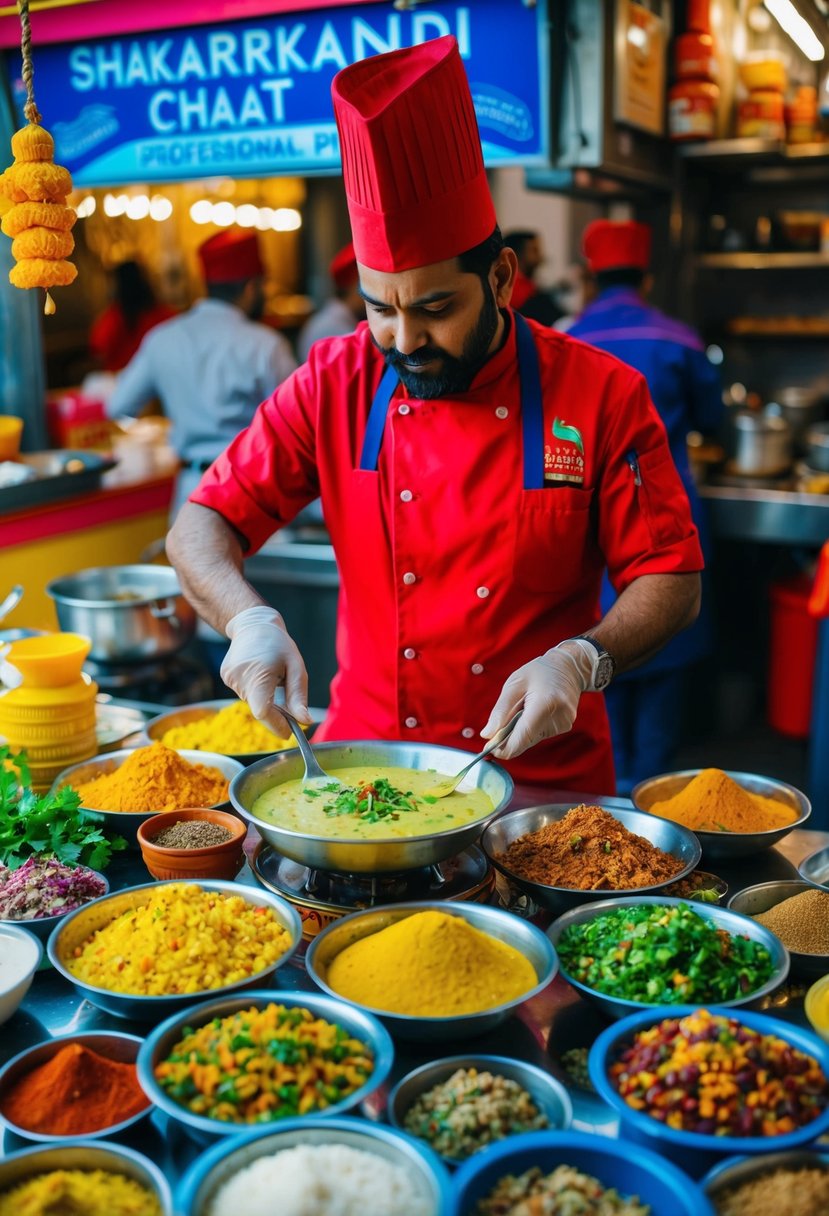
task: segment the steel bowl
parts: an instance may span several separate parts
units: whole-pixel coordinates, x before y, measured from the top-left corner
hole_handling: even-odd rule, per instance
[[[0,1159],[0,1194],[34,1177],[56,1170],[100,1170],[126,1176],[143,1186],[157,1199],[162,1216],[173,1216],[173,1203],[170,1187],[163,1173],[150,1159],[130,1148],[116,1143],[104,1144],[95,1140],[81,1139],[59,1145],[45,1145],[17,1152]]]
[[[58,1036],[21,1051],[7,1062],[0,1071],[0,1124],[19,1136],[29,1140],[50,1143],[65,1142],[66,1136],[36,1132],[12,1121],[3,1112],[5,1097],[18,1080],[31,1071],[45,1064],[70,1043],[81,1045],[108,1059],[122,1063],[136,1063],[143,1040],[135,1035],[111,1031],[97,1031],[84,1033],[71,1033]],[[99,1139],[120,1134],[150,1114],[153,1105],[148,1097],[146,1107],[133,1116],[92,1132],[83,1133],[83,1139]]]
[[[620,1119],[620,1140],[646,1144],[678,1164],[694,1177],[700,1177],[722,1158],[739,1154],[755,1156],[769,1151],[804,1147],[829,1131],[829,1105],[808,1125],[774,1137],[702,1134],[673,1128],[646,1113],[630,1107],[611,1082],[608,1072],[623,1046],[629,1044],[638,1033],[647,1030],[668,1018],[682,1018],[697,1011],[698,1005],[681,1005],[648,1009],[632,1014],[604,1030],[593,1043],[589,1056],[590,1078],[600,1097]],[[829,1077],[829,1046],[811,1032],[765,1014],[742,1009],[730,1015],[741,1024],[763,1035],[773,1035],[816,1060],[825,1076]]]
[[[201,1003],[171,1017],[154,1029],[145,1042],[138,1057],[138,1078],[148,1098],[199,1143],[213,1144],[216,1138],[258,1130],[263,1123],[233,1123],[195,1114],[171,1098],[155,1077],[155,1069],[170,1053],[181,1039],[185,1028],[197,1029],[216,1018],[223,1018],[252,1007],[263,1009],[272,1004],[306,1008],[315,1016],[340,1025],[352,1036],[371,1047],[374,1057],[374,1070],[365,1083],[346,1098],[311,1117],[329,1118],[352,1109],[384,1083],[392,1067],[394,1052],[391,1037],[375,1017],[352,1006],[317,993],[278,991],[252,991],[244,994]],[[286,1120],[273,1119],[270,1125],[275,1130]]]
[[[752,885],[742,890],[730,899],[727,906],[730,910],[749,918],[766,911],[787,899],[804,891],[814,890],[814,886],[806,881],[788,880],[779,880]],[[829,972],[829,955],[811,954],[788,950],[792,976],[808,979],[815,979]]]
[[[572,925],[583,924],[617,909],[643,905],[656,907],[688,905],[689,901],[670,897],[651,896],[615,898],[598,903],[594,902],[577,907],[559,917],[547,931],[559,957],[561,975],[574,988],[596,1005],[611,1019],[617,1020],[637,1010],[664,1005],[664,1002],[643,1002],[604,994],[570,975],[561,961],[559,947],[561,936]],[[695,903],[693,909],[699,916],[732,935],[749,937],[765,946],[771,956],[774,968],[772,976],[765,984],[749,993],[728,1001],[717,1001],[717,1008],[753,1007],[784,982],[789,971],[789,955],[782,943],[774,934],[747,916],[711,905]],[[708,1004],[704,997],[696,998],[700,1005]]]
[[[806,857],[799,865],[798,872],[802,880],[813,886],[817,886],[829,892],[829,846],[824,846]]]
[[[178,881],[173,885],[184,885],[241,897],[249,904],[272,909],[275,919],[290,934],[290,945],[275,963],[245,980],[201,992],[154,996],[119,993],[92,985],[74,976],[65,964],[76,949],[92,934],[110,923],[118,915],[141,906],[163,885],[155,882],[122,890],[102,897],[67,915],[48,939],[48,957],[55,969],[84,997],[97,1007],[113,1014],[144,1022],[161,1020],[201,999],[216,999],[259,986],[272,978],[277,969],[287,962],[301,941],[301,921],[298,913],[284,900],[266,890],[221,880]]]
[[[829,1173],[829,1153],[819,1153],[813,1148],[780,1152],[772,1152],[756,1157],[736,1156],[728,1158],[709,1171],[701,1181],[705,1194],[717,1205],[726,1192],[763,1177],[781,1169],[791,1170],[818,1169]]]
[[[300,1145],[341,1145],[373,1154],[401,1168],[410,1176],[418,1194],[429,1206],[429,1216],[452,1216],[451,1184],[448,1172],[440,1158],[423,1144],[397,1131],[348,1116],[336,1116],[329,1119],[314,1118],[285,1120],[276,1131],[268,1129],[223,1140],[202,1154],[184,1175],[177,1194],[176,1216],[210,1216],[218,1189],[236,1173],[260,1159]],[[278,1194],[272,1211],[279,1212]],[[367,1209],[366,1216],[374,1216]]]
[[[105,663],[145,662],[170,655],[181,649],[195,635],[196,613],[182,593],[175,570],[168,566],[135,564],[93,568],[55,579],[47,584],[46,591],[55,602],[56,613],[61,630],[81,633],[91,639],[90,659]]]
[[[0,1025],[6,1022],[17,1010],[26,996],[43,957],[43,946],[37,937],[26,929],[5,921],[0,927],[0,958],[3,958],[5,965],[0,976]],[[20,958],[14,963],[9,964],[9,942],[14,942],[19,949]]]
[[[626,891],[590,890],[550,886],[522,877],[503,864],[500,857],[514,841],[562,819],[574,807],[575,803],[557,803],[504,812],[488,825],[482,836],[481,845],[492,864],[515,886],[524,891],[538,904],[559,913],[592,900],[604,900],[611,894],[619,897],[652,894],[688,875],[699,862],[701,851],[694,834],[677,824],[647,816],[640,811],[603,807],[628,830],[648,839],[654,846],[680,859],[683,864],[682,869],[665,881],[641,888]]]
[[[776,844],[796,828],[802,828],[811,814],[811,805],[807,797],[798,789],[781,781],[755,774],[727,770],[726,775],[750,792],[774,799],[790,806],[798,812],[798,817],[791,823],[780,828],[750,833],[695,831],[707,860],[728,861],[751,856],[764,849]],[[702,769],[691,769],[656,776],[639,783],[631,792],[631,800],[641,811],[649,813],[654,803],[668,799],[680,792]]]
[[[144,733],[150,742],[161,741],[164,734],[174,727],[185,726],[205,718],[213,716],[221,710],[237,703],[237,698],[208,700],[169,710],[149,720],[144,727]],[[281,751],[294,749],[296,744],[292,736],[287,740],[280,740],[274,734],[274,746],[267,751],[225,754],[246,766],[268,758]],[[310,712],[316,723],[324,717],[325,710],[311,708]],[[307,733],[311,737],[314,727],[312,726]]]
[[[0,918],[0,928],[8,926],[23,928],[30,932],[43,942],[47,941],[53,930],[70,912],[65,911],[54,915],[37,918],[15,919]],[[110,892],[110,883],[104,874],[85,866],[79,867],[88,870],[104,883],[104,895]]]
[[[460,790],[482,789],[494,803],[492,812],[471,823],[443,832],[415,837],[359,841],[301,834],[257,818],[251,810],[255,801],[264,792],[304,774],[304,764],[298,749],[279,753],[242,770],[230,784],[230,799],[234,807],[278,853],[311,868],[342,873],[373,873],[396,872],[433,865],[460,852],[476,841],[487,822],[511,800],[514,782],[503,768],[489,761],[479,762],[462,782]],[[313,748],[324,771],[335,774],[338,768],[353,766],[400,766],[420,771],[434,769],[439,774],[451,774],[460,770],[471,758],[467,751],[437,745],[382,741],[321,743]]]
[[[100,776],[113,772],[134,754],[135,749],[120,749],[71,766],[62,771],[55,780],[51,788],[52,794],[65,785],[77,787]],[[102,816],[103,828],[107,835],[117,834],[126,837],[128,849],[139,850],[136,835],[139,825],[165,808],[149,809],[143,812],[124,812],[86,808]],[[231,782],[243,770],[243,765],[237,761],[221,754],[182,749],[177,753],[189,762],[217,769]],[[218,809],[228,809],[230,802],[226,799],[213,806]]]
[[[424,1017],[393,1013],[377,1008],[357,1005],[375,1015],[398,1039],[441,1042],[483,1034],[506,1020],[513,1010],[545,988],[558,972],[558,961],[554,949],[542,931],[532,924],[502,909],[476,903],[426,901],[403,903],[357,911],[333,922],[314,938],[306,954],[306,967],[309,975],[319,987],[339,1001],[347,1000],[327,983],[328,970],[335,957],[348,946],[418,912],[435,911],[462,918],[476,929],[514,948],[527,958],[536,972],[538,983],[527,992],[511,1000],[481,1012],[451,1016]]]
[[[541,1068],[523,1061],[496,1055],[469,1055],[444,1058],[420,1066],[403,1077],[392,1090],[388,1097],[387,1116],[392,1126],[404,1132],[406,1115],[417,1100],[434,1087],[446,1081],[459,1069],[474,1069],[490,1072],[516,1082],[530,1095],[539,1111],[547,1116],[550,1131],[568,1129],[573,1117],[572,1102],[563,1084]],[[457,1165],[464,1159],[441,1155],[448,1164]]]
[[[474,1216],[480,1201],[488,1196],[503,1176],[519,1176],[536,1166],[547,1174],[560,1165],[569,1165],[615,1189],[624,1197],[636,1195],[654,1216],[715,1216],[714,1208],[698,1186],[681,1170],[648,1148],[599,1135],[568,1131],[539,1131],[512,1137],[470,1158],[461,1165],[454,1178],[455,1198],[454,1216]]]

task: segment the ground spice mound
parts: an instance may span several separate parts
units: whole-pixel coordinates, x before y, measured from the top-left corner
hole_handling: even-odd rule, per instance
[[[749,792],[720,769],[710,768],[703,770],[673,797],[654,803],[646,809],[656,816],[670,819],[696,831],[754,832],[772,830],[791,824],[798,818],[798,811],[787,803]]]
[[[754,919],[777,935],[787,949],[800,953],[829,954],[829,894],[815,889],[802,892],[785,900],[763,913],[755,915]]]
[[[815,1168],[781,1168],[751,1179],[744,1184],[715,1197],[714,1201],[718,1216],[782,1216],[825,1216],[829,1209],[829,1171],[816,1165]]]
[[[210,807],[226,800],[229,782],[218,769],[190,762],[159,741],[147,747],[136,749],[117,769],[76,787],[83,806],[94,810],[131,812],[172,811],[192,807]]]
[[[684,868],[684,861],[657,848],[646,839],[630,832],[608,812],[596,806],[581,805],[569,811],[562,819],[514,841],[498,859],[508,869],[528,880],[552,886],[586,890],[625,890],[649,886],[669,880]]]

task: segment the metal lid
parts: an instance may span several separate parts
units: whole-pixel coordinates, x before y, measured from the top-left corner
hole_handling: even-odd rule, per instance
[[[750,410],[740,410],[734,416],[734,426],[741,431],[762,434],[770,434],[775,433],[784,434],[790,431],[789,424],[781,417]]]

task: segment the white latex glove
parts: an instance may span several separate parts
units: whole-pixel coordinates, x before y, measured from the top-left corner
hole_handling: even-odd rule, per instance
[[[247,702],[255,718],[265,723],[281,738],[290,737],[291,729],[274,704],[274,696],[278,687],[285,686],[285,707],[301,722],[307,724],[311,721],[307,707],[307,672],[298,648],[286,630],[280,614],[268,606],[261,605],[241,611],[227,623],[226,632],[231,644],[220,668],[221,679],[243,700]]]
[[[10,645],[0,646],[0,696],[4,695],[21,685],[23,681],[23,677],[18,668],[14,667],[6,658],[10,650]]]
[[[509,759],[517,756],[544,739],[554,737],[570,730],[575,719],[581,694],[591,686],[593,675],[593,661],[590,644],[574,639],[569,639],[521,667],[508,678],[481,734],[487,740],[523,706],[523,713],[519,722],[505,742],[491,754],[496,758]]]

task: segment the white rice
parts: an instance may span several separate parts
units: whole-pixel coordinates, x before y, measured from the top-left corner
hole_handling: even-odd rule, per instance
[[[231,1177],[218,1191],[210,1207],[211,1216],[370,1216],[433,1216],[433,1205],[416,1187],[408,1171],[373,1153],[354,1149],[341,1144],[303,1144],[258,1159]]]

